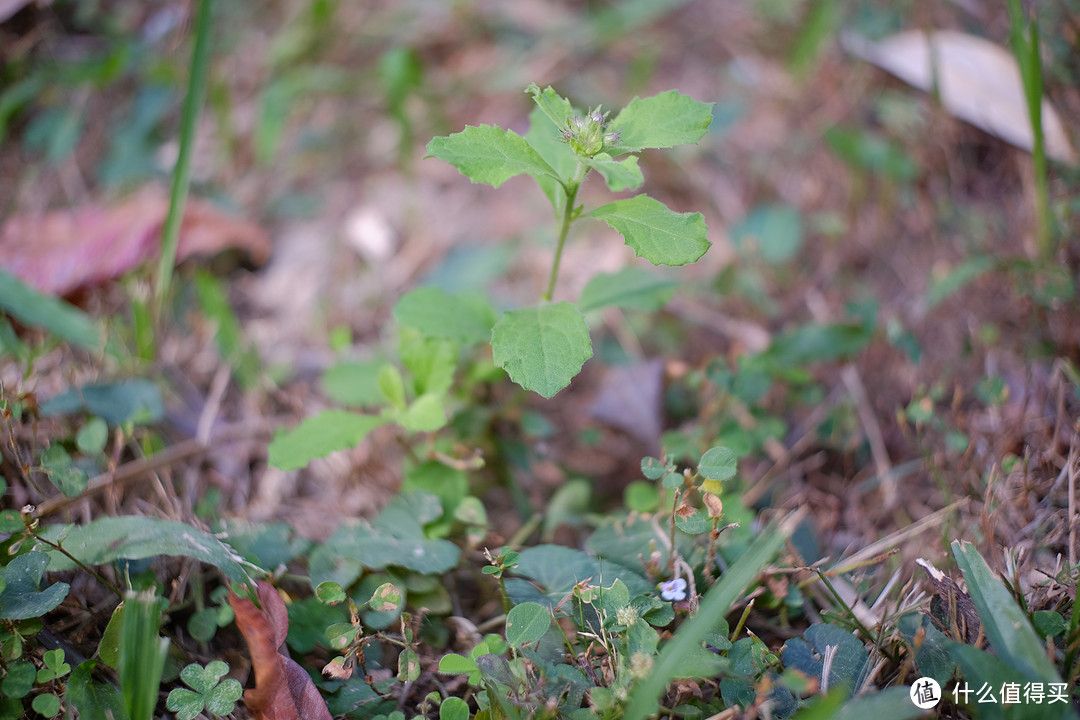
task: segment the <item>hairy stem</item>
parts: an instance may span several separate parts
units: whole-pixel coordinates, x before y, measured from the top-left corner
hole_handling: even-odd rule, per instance
[[[581,183],[589,169],[583,163],[579,163],[574,178],[563,186],[566,196],[560,228],[559,236],[547,287],[542,297],[546,301],[550,301],[553,296],[563,251],[570,227],[576,216],[575,208],[576,196]]]

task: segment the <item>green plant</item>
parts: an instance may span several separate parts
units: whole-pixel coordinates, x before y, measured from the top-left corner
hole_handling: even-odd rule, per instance
[[[221,679],[229,670],[228,664],[221,661],[212,661],[204,667],[196,663],[189,664],[180,673],[181,680],[191,689],[174,688],[169,694],[166,704],[167,709],[177,713],[178,720],[191,720],[204,710],[215,717],[227,715],[233,712],[236,703],[242,695],[243,689],[239,682],[232,678]]]
[[[612,120],[598,108],[582,114],[550,87],[543,89],[534,84],[527,89],[536,104],[529,131],[524,138],[513,131],[487,125],[470,126],[458,134],[433,139],[428,145],[428,155],[448,162],[473,181],[498,187],[511,177],[523,174],[533,177],[548,198],[559,220],[556,245],[541,305],[505,312],[492,329],[491,341],[495,362],[519,385],[549,398],[566,386],[592,354],[588,328],[579,309],[567,302],[552,303],[562,256],[573,223],[585,217],[601,220],[619,232],[635,253],[656,265],[683,265],[697,261],[708,248],[707,230],[701,213],[678,214],[646,194],[611,202],[586,212],[577,202],[578,192],[587,175],[594,170],[603,177],[610,191],[638,189],[644,182],[636,154],[646,148],[667,148],[700,140],[711,122],[711,106],[673,91],[633,101]]]
[[[124,706],[131,720],[151,720],[154,716],[157,704],[159,688],[168,647],[168,639],[159,636],[159,625],[162,613],[162,606],[156,593],[152,591],[126,593],[121,632],[118,669]]]
[[[1049,200],[1045,140],[1042,118],[1043,94],[1043,71],[1037,13],[1027,21],[1019,0],[1009,0],[1008,5],[1012,49],[1019,68],[1033,137],[1032,155],[1035,184],[1036,246],[1043,260],[1053,259],[1055,244]]]
[[[156,310],[154,316],[156,322],[169,294],[175,264],[180,228],[190,184],[192,150],[194,142],[196,124],[204,97],[209,70],[211,17],[212,0],[201,0],[195,26],[195,43],[193,48],[188,89],[183,108],[180,133],[179,153],[175,167],[168,213],[162,233],[162,251],[157,270],[155,287],[156,293],[153,306]]]

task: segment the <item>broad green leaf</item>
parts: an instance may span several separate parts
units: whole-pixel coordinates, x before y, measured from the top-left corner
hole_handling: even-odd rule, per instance
[[[672,639],[665,644],[656,661],[652,673],[638,684],[631,693],[624,718],[628,720],[643,720],[657,712],[657,704],[669,681],[676,677],[680,665],[696,648],[700,648],[702,640],[712,629],[718,617],[725,616],[730,608],[781,548],[790,532],[788,525],[782,526],[775,521],[764,528],[750,546],[708,591],[702,599],[697,613],[682,624]]]
[[[935,627],[931,618],[921,613],[911,612],[902,616],[896,623],[897,628],[911,647],[916,650],[915,659],[917,670],[921,676],[934,678],[941,685],[946,685],[956,669],[956,663],[950,654],[950,649],[956,642],[947,637]],[[917,633],[920,637],[916,644]]]
[[[215,717],[227,716],[233,712],[236,704],[242,696],[244,691],[242,685],[235,679],[227,677],[205,695],[206,710]]]
[[[71,414],[85,411],[101,417],[114,427],[130,422],[144,424],[156,422],[164,416],[164,404],[158,387],[146,379],[134,379],[115,383],[91,384],[67,390],[42,403],[40,409],[42,416]]]
[[[205,700],[201,694],[185,688],[173,688],[167,697],[166,706],[169,710],[176,713],[178,720],[193,720],[205,707]]]
[[[669,301],[678,286],[676,281],[662,277],[643,268],[630,265],[617,272],[594,275],[587,283],[577,304],[579,310],[583,313],[609,306],[614,306],[626,309],[634,309],[653,311],[660,309]]]
[[[411,432],[434,432],[446,425],[447,418],[440,396],[428,393],[420,396],[410,404],[406,410],[397,417],[397,421],[407,430]]]
[[[202,694],[208,693],[217,686],[220,680],[228,671],[228,666],[224,661],[214,660],[203,667],[196,663],[192,663],[183,668],[180,674],[181,680],[193,690]]]
[[[737,468],[737,459],[734,452],[726,447],[713,447],[702,455],[698,465],[698,472],[707,479],[719,481],[728,480],[736,474]]]
[[[94,680],[94,671],[99,662],[95,660],[87,660],[80,664],[72,673],[66,687],[65,700],[80,712],[78,716],[88,718],[107,718],[110,714],[118,720],[126,717],[120,693],[117,687],[111,682]]]
[[[469,720],[470,713],[468,704],[463,699],[456,697],[450,697],[443,700],[439,708],[439,720]]]
[[[531,94],[539,110],[550,119],[553,125],[560,131],[567,128],[569,120],[574,116],[575,112],[570,102],[561,96],[550,86],[541,90],[537,84],[533,83],[524,91]]]
[[[578,310],[565,301],[506,312],[494,327],[492,335],[493,359],[495,364],[503,368],[516,383],[549,399],[568,384],[592,355],[592,348],[587,325]]]
[[[803,232],[801,216],[796,208],[788,205],[773,204],[756,207],[739,222],[735,226],[731,231],[732,242],[740,250],[755,249],[761,258],[773,264],[790,260],[802,246]]]
[[[457,364],[457,344],[450,340],[426,339],[413,332],[407,332],[403,329],[399,350],[401,361],[413,375],[412,390],[416,395],[431,394],[442,395],[448,391],[453,382],[453,377]]]
[[[600,560],[580,550],[553,545],[539,545],[522,550],[514,572],[522,577],[532,579],[535,584],[519,578],[507,580],[506,587],[512,601],[517,603],[534,602],[553,609],[572,591],[577,583],[588,579],[591,585],[611,586],[616,578],[621,579],[633,597],[653,590],[652,585],[639,574],[618,563],[606,559]],[[540,585],[543,590],[537,590],[535,583]],[[636,556],[633,562],[640,563]]]
[[[12,509],[0,510],[0,533],[12,533],[24,531],[25,527],[19,511]]]
[[[35,696],[31,704],[33,710],[40,715],[44,717],[54,717],[59,714],[61,706],[60,700],[55,694],[49,693],[44,693]]]
[[[67,530],[67,535],[62,539],[63,549],[85,565],[103,565],[122,558],[132,560],[164,555],[189,557],[217,567],[234,582],[250,583],[249,571],[261,572],[261,569],[238,556],[233,549],[213,534],[205,532],[185,523],[142,516],[121,516],[117,517],[103,517],[83,526],[52,525],[41,529],[42,536],[54,542]],[[56,551],[49,551],[53,571],[73,570],[75,565],[68,557]]]
[[[1035,632],[1023,610],[1019,607],[1011,594],[990,569],[976,547],[972,543],[953,541],[952,552],[964,575],[969,592],[978,612],[990,644],[1002,660],[1013,668],[1019,675],[1036,682],[1060,682],[1060,677],[1055,666],[1046,655],[1046,648]]]
[[[667,265],[676,266],[696,262],[708,249],[707,228],[701,213],[676,213],[658,201],[646,195],[639,195],[631,199],[614,201],[584,214],[601,220],[620,233],[637,256],[645,258],[655,265]]]
[[[344,602],[346,598],[344,591],[340,584],[332,581],[327,581],[319,583],[315,589],[316,595],[320,601],[326,604],[331,605]]]
[[[798,670],[810,677],[823,681],[824,666],[822,657],[828,647],[834,647],[835,651],[827,683],[829,687],[843,686],[850,698],[857,689],[868,659],[868,653],[863,643],[848,631],[835,625],[825,624],[815,624],[806,629],[802,638],[792,638],[785,643],[782,652],[785,668]]]
[[[555,171],[559,177],[568,180],[573,176],[578,166],[579,158],[567,142],[562,139],[561,130],[566,126],[558,127],[550,121],[538,106],[530,114],[530,127],[524,138]],[[547,197],[557,214],[561,214],[566,200],[566,195],[563,185],[553,177],[537,175],[536,180]]]
[[[477,665],[475,660],[453,653],[449,653],[441,658],[439,664],[439,672],[446,674],[471,674],[477,670]]]
[[[608,153],[601,153],[591,158],[582,159],[584,163],[601,174],[605,179],[608,189],[614,192],[636,189],[644,183],[644,179],[638,164],[638,156],[631,156],[620,161],[616,161]]]
[[[401,606],[403,600],[403,596],[400,590],[392,583],[384,583],[375,589],[368,602],[371,609],[377,612],[385,612],[393,610]]]
[[[629,567],[640,566],[640,557],[648,557],[654,548],[661,547],[670,539],[669,528],[654,526],[650,520],[640,517],[631,517],[618,520],[610,519],[599,526],[586,541],[586,549],[600,557],[606,569],[609,561]],[[683,557],[690,557],[694,550],[694,539],[682,532],[677,530],[674,537],[677,550]],[[650,585],[641,591],[627,584],[633,596],[656,590]]]
[[[347,406],[360,407],[381,405],[384,399],[377,382],[378,373],[384,362],[378,360],[359,361],[343,361],[329,368],[321,378],[323,389],[329,397],[337,402]]]
[[[1068,626],[1067,622],[1061,613],[1051,610],[1040,610],[1032,613],[1032,622],[1036,631],[1042,638],[1056,637],[1064,633]]]
[[[398,671],[397,678],[399,682],[411,682],[417,680],[420,674],[420,661],[418,655],[415,650],[410,647],[405,649],[399,654],[398,661]]]
[[[690,535],[698,535],[706,532],[711,529],[712,523],[706,512],[693,507],[687,516],[675,515],[675,524],[678,529]]]
[[[336,451],[356,446],[371,430],[387,422],[382,416],[363,415],[339,410],[330,410],[306,419],[294,429],[278,431],[269,446],[269,464],[283,470],[294,470],[304,467],[313,459],[324,457]]]
[[[489,184],[496,188],[512,177],[522,174],[538,177],[549,176],[558,178],[555,171],[522,137],[513,131],[487,125],[465,127],[461,132],[445,137],[437,137],[431,140],[427,147],[427,157],[434,157],[449,163],[474,182]]]
[[[495,318],[494,313],[486,300],[479,296],[453,295],[435,286],[425,286],[410,291],[400,298],[394,307],[393,314],[399,324],[417,328],[425,337],[457,340],[464,343],[478,343],[488,341]]]
[[[612,616],[620,609],[630,605],[630,594],[628,589],[625,584],[617,578],[609,588],[604,588],[602,592],[602,606],[605,612]]]
[[[406,405],[404,382],[401,373],[394,365],[387,363],[380,368],[377,379],[378,386],[384,397],[393,407],[400,411],[405,411]]]
[[[9,665],[3,679],[0,683],[0,693],[13,698],[21,698],[29,694],[33,686],[36,675],[36,668],[32,663],[24,661],[17,661]]]
[[[439,573],[448,571],[456,565],[460,556],[460,548],[446,540],[425,538],[421,524],[403,519],[393,532],[361,523],[341,525],[326,543],[318,546],[311,556],[309,572],[313,585],[330,579],[347,588],[360,577],[364,568],[381,569],[392,566],[398,566],[421,573]]]
[[[659,479],[665,475],[667,471],[665,462],[659,459],[649,456],[642,458],[641,465],[642,474],[648,479],[653,480]]]
[[[69,453],[60,445],[52,445],[43,454],[41,460],[51,482],[65,495],[69,497],[75,497],[82,493],[86,488],[88,481],[86,473],[80,468],[74,465]]]
[[[24,325],[43,328],[64,341],[92,350],[97,348],[101,340],[100,330],[88,315],[71,305],[57,298],[40,293],[6,271],[0,268],[0,311],[9,314]]]
[[[672,90],[644,99],[636,97],[611,121],[609,128],[620,133],[617,151],[636,151],[647,148],[667,148],[682,144],[695,143],[705,135],[712,120],[712,103],[703,103]]]
[[[663,487],[673,489],[682,489],[686,484],[686,478],[682,473],[676,472],[668,472],[663,476],[662,483]]]
[[[93,455],[103,451],[108,440],[108,426],[105,420],[99,417],[92,417],[81,427],[76,436],[76,444],[81,453]]]
[[[507,642],[511,647],[519,648],[539,641],[551,626],[552,616],[549,608],[533,602],[525,602],[513,607],[507,615],[506,622],[506,636]]]
[[[44,552],[32,551],[16,556],[5,566],[0,569],[0,577],[5,583],[0,595],[0,618],[11,620],[20,620],[39,617],[56,608],[67,595],[70,587],[67,583],[55,583],[39,591],[39,585],[45,569],[50,564],[50,557]]]

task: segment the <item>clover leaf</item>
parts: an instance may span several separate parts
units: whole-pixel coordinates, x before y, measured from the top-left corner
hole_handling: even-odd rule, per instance
[[[191,690],[180,688],[173,689],[167,698],[166,707],[177,714],[178,720],[192,720],[203,710],[215,716],[223,716],[232,713],[236,702],[242,697],[243,689],[239,682],[231,678],[220,680],[229,670],[228,664],[221,661],[212,661],[203,667],[194,662],[182,670],[180,676],[182,680]]]

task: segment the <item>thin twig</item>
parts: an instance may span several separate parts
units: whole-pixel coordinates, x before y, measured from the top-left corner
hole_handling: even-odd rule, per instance
[[[142,477],[149,473],[182,461],[199,456],[220,444],[263,433],[263,428],[252,429],[248,424],[236,424],[217,431],[208,443],[203,443],[194,438],[180,442],[149,457],[134,460],[117,467],[115,471],[104,473],[90,480],[85,491],[76,497],[56,496],[47,499],[36,506],[35,516],[40,518],[52,514],[107,488],[120,486]]]

